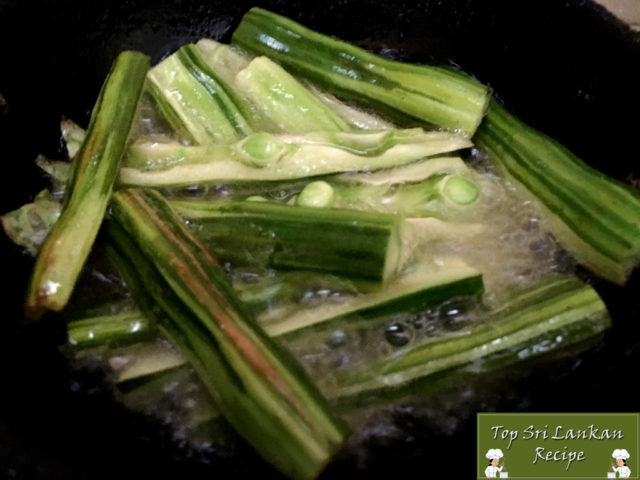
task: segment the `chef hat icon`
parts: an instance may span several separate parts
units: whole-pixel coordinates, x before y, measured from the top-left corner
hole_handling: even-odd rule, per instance
[[[489,449],[485,456],[486,456],[487,459],[499,458],[503,458],[503,453],[501,449]]]
[[[616,459],[625,459],[623,460],[629,459],[630,455],[626,449],[615,449],[612,454],[612,457]]]

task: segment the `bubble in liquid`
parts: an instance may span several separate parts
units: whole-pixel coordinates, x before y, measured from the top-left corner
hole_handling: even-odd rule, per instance
[[[443,320],[443,324],[446,330],[453,331],[457,331],[462,329],[468,326],[473,322],[473,318],[468,314],[462,313],[456,308],[452,308],[445,312],[445,316]]]
[[[333,348],[337,348],[343,346],[347,341],[347,337],[346,333],[342,330],[337,330],[332,333],[328,342],[327,342],[329,346]]]
[[[424,327],[425,321],[424,317],[421,315],[413,315],[408,320],[412,327],[416,330],[420,330]]]
[[[208,187],[200,185],[190,185],[183,188],[181,192],[185,198],[191,198],[195,199],[199,198],[203,198],[207,195],[208,191]]]
[[[389,344],[398,347],[408,344],[411,339],[411,335],[409,330],[404,326],[400,323],[395,322],[387,326],[385,330],[385,338]]]

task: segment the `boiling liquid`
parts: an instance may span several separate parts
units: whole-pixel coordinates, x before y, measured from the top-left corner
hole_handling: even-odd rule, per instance
[[[292,340],[281,340],[303,366],[320,389],[330,397],[338,389],[340,372],[367,367],[370,363],[444,336],[465,335],[470,327],[486,321],[486,309],[494,304],[499,293],[507,289],[532,284],[547,276],[572,272],[573,262],[558,246],[552,236],[540,228],[540,211],[535,202],[525,199],[514,186],[495,176],[482,153],[474,149],[469,160],[474,167],[472,177],[481,192],[475,205],[460,209],[460,217],[452,219],[453,227],[437,234],[418,221],[411,227],[414,232],[406,237],[404,260],[408,263],[437,264],[452,256],[458,257],[482,273],[485,289],[482,304],[471,298],[455,298],[421,313],[401,313],[352,327],[348,325],[300,336]],[[194,375],[185,375],[159,387],[164,396],[162,401],[129,396],[129,406],[156,417],[173,428],[177,438],[187,438],[200,447],[210,445],[211,440],[197,428],[199,424],[189,412],[202,405],[203,387]],[[256,312],[257,316],[287,315],[303,309],[314,309],[330,303],[339,304],[363,293],[356,287],[342,284],[338,287],[322,283],[308,286],[287,296],[278,297]],[[382,420],[387,413],[403,403],[394,401],[363,409],[352,409],[342,412],[357,430],[350,443],[352,452],[358,454],[366,440],[372,436],[392,437],[397,434],[391,422]],[[305,186],[303,181],[256,192],[245,186],[196,186],[165,194],[196,199],[241,199],[256,193],[277,201],[288,202]],[[147,97],[141,105],[135,136],[174,138],[166,125],[159,118]],[[286,280],[285,274],[266,269],[252,271],[225,265],[231,277],[241,284]],[[429,416],[441,419],[441,430],[451,429],[450,421],[462,401],[475,395],[472,385],[457,388],[456,400],[444,397],[449,417]],[[436,397],[428,396],[414,401],[410,408],[433,413],[429,403]],[[113,370],[115,352],[100,350],[95,355],[106,360]],[[481,364],[464,367],[470,369],[483,369]]]

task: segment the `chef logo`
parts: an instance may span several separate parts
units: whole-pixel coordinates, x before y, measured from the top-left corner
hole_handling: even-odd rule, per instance
[[[477,418],[476,461],[476,480],[516,478],[522,480],[582,480],[617,479],[640,480],[640,468],[636,459],[640,459],[640,413],[502,412],[478,412]]]
[[[631,474],[630,468],[627,465],[627,459],[631,456],[626,449],[615,449],[612,454],[613,459],[615,459],[615,465],[612,461],[611,466],[612,471],[607,473],[607,478],[629,478]]]
[[[508,476],[507,472],[503,470],[505,466],[504,461],[500,463],[500,461],[504,455],[501,449],[489,449],[485,456],[489,460],[489,465],[485,469],[484,473],[487,478],[507,478]]]

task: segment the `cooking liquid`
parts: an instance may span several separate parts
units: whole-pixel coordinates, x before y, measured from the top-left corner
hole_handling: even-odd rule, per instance
[[[308,372],[312,379],[329,398],[338,387],[337,373],[355,368],[365,368],[370,362],[446,335],[464,335],[469,327],[488,320],[484,314],[503,290],[532,284],[548,276],[572,273],[575,265],[570,257],[560,249],[551,235],[540,228],[540,212],[535,202],[525,199],[514,186],[495,175],[482,152],[472,148],[467,160],[474,168],[472,177],[481,192],[478,201],[461,213],[454,230],[442,235],[431,235],[419,221],[405,243],[406,261],[437,264],[452,256],[458,257],[482,273],[485,289],[481,304],[472,298],[454,298],[421,313],[401,313],[352,328],[346,326],[301,336],[293,340],[281,340]],[[119,397],[131,408],[156,417],[175,431],[176,439],[190,441],[196,449],[211,449],[220,438],[227,439],[226,446],[235,444],[234,434],[219,428],[219,417],[201,413],[214,408],[206,399],[207,395],[197,378],[188,372],[167,377],[166,383],[158,383],[159,397],[117,393]],[[398,408],[409,408],[432,418],[436,431],[455,430],[455,412],[472,397],[477,397],[473,385],[464,380],[464,387],[456,386],[455,394],[442,397],[430,393],[413,399],[388,401],[364,408],[343,408],[342,413],[354,428],[349,451],[356,456],[367,455],[365,446],[372,437],[393,437],[398,435],[391,413]],[[269,302],[256,312],[257,316],[285,315],[304,309],[314,309],[330,303],[339,303],[363,293],[345,281],[337,287],[320,282]],[[255,193],[277,201],[290,202],[303,187],[305,181],[279,185],[268,191],[253,192],[245,186],[195,186],[177,191],[164,191],[166,195],[207,200],[243,199]],[[158,117],[149,98],[145,98],[140,109],[136,136],[171,138],[171,131]],[[286,278],[284,274],[268,269],[248,269],[224,264],[235,284],[248,285],[266,281],[275,282]],[[102,361],[106,370],[117,373],[119,365],[134,361],[116,350],[98,348],[84,354],[78,363]],[[465,367],[467,376],[483,369],[482,362]],[[161,341],[158,348],[171,351],[172,347]]]

